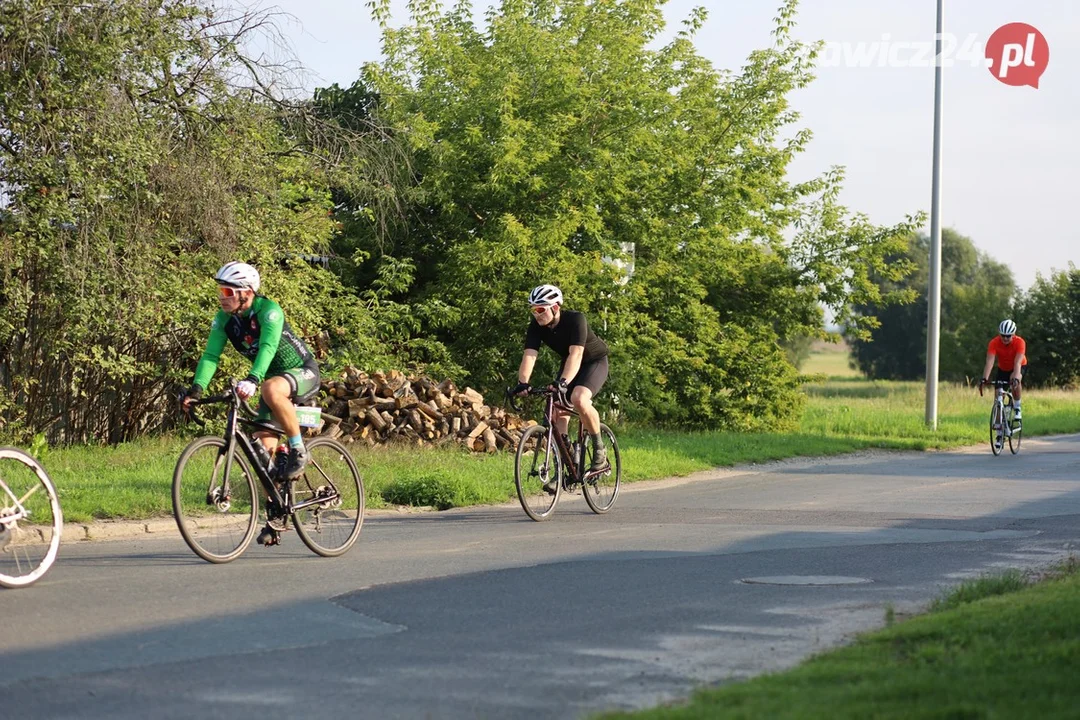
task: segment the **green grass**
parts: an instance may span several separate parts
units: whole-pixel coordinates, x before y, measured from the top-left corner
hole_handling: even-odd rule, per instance
[[[811,384],[805,387],[810,399],[800,426],[802,432],[814,435],[868,440],[883,447],[919,449],[952,447],[989,442],[989,414],[992,396],[989,392],[981,398],[976,389],[954,384],[939,384],[938,403],[938,427],[936,432],[925,426],[925,384],[921,382],[897,382],[848,379]],[[1025,436],[1080,432],[1080,392],[1027,390],[1023,402]]]
[[[171,480],[176,460],[189,438],[141,440],[114,448],[80,447],[50,451],[43,460],[59,491],[65,518],[73,522],[121,518],[140,519],[171,514]],[[516,496],[513,481],[513,456],[509,453],[475,456],[455,447],[420,451],[399,447],[369,448],[355,443],[349,447],[364,477],[368,507],[407,504],[445,508],[503,502]],[[685,474],[714,467],[802,455],[827,455],[847,452],[868,446],[864,441],[801,435],[689,433],[627,429],[619,433],[626,481],[645,480]]]
[[[822,349],[811,352],[799,371],[807,375],[823,375],[829,378],[859,378],[863,377],[861,372],[851,367],[850,362],[851,355],[847,347],[842,345],[824,345]]]
[[[624,428],[618,430],[626,481],[663,478],[722,466],[800,456],[819,456],[843,453],[870,447],[902,449],[944,448],[987,442],[990,397],[980,398],[974,389],[942,384],[939,397],[939,427],[936,433],[923,424],[924,385],[920,383],[877,382],[847,378],[806,385],[809,403],[796,432],[780,434],[693,433]],[[132,442],[113,448],[83,446],[49,451],[43,459],[59,490],[66,519],[76,522],[112,518],[143,519],[171,514],[171,478],[175,462],[190,437],[177,436]],[[395,504],[428,505],[441,508],[502,502],[514,497],[512,456],[506,452],[491,456],[474,456],[454,447],[421,451],[403,448],[369,448],[356,444],[350,446],[364,476],[369,508]],[[1057,391],[1029,391],[1024,398],[1024,436],[1080,431],[1080,394]]]
[[[934,611],[859,637],[852,645],[814,657],[790,671],[759,677],[746,682],[700,691],[685,705],[603,717],[642,720],[680,720],[757,718],[883,718],[911,719],[916,718],[1074,718],[1080,705],[1080,684],[1076,680],[1077,660],[1080,656],[1080,577],[1073,562],[1049,579],[1034,585],[1018,571],[970,582],[944,597]]]

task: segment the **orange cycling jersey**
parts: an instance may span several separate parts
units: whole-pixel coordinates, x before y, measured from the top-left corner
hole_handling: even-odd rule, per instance
[[[998,368],[1002,371],[1006,372],[1010,372],[1014,369],[1015,359],[1018,354],[1025,355],[1021,364],[1023,366],[1027,364],[1026,349],[1026,343],[1020,336],[1014,336],[1012,342],[1008,344],[1003,343],[1000,336],[996,336],[989,342],[988,349],[988,354],[992,354],[996,355]]]

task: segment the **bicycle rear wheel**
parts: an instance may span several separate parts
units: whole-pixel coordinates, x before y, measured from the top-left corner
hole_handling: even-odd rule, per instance
[[[26,452],[13,447],[0,447],[0,586],[14,588],[27,586],[41,578],[49,569],[57,557],[62,531],[62,514],[55,487],[41,464]]]
[[[528,516],[535,521],[544,521],[551,517],[562,490],[563,465],[559,451],[553,442],[549,442],[549,427],[541,425],[534,425],[525,430],[518,445],[515,458],[515,483],[520,503]]]
[[[991,408],[990,421],[990,438],[991,450],[995,456],[1000,454],[1004,445],[1004,421],[1001,404],[995,401]]]
[[[600,514],[608,512],[614,504],[619,492],[621,483],[621,459],[616,439],[613,431],[607,426],[601,423],[600,432],[606,448],[610,467],[607,471],[590,475],[588,469],[592,463],[595,450],[591,438],[587,440],[585,461],[583,466],[586,473],[586,479],[584,483],[584,494],[586,502],[595,513]]]
[[[341,443],[328,437],[316,437],[307,443],[310,460],[303,474],[292,482],[292,502],[293,506],[321,498],[320,503],[303,508],[293,513],[294,526],[302,542],[316,554],[326,557],[338,556],[346,552],[355,542],[360,532],[364,518],[365,500],[362,479],[353,459]]]
[[[1005,412],[1005,420],[1011,430],[1008,438],[1009,442],[1010,452],[1015,455],[1019,452],[1022,438],[1022,428],[1016,425],[1014,418],[1015,410],[1014,406],[1010,405]]]
[[[174,515],[183,539],[198,556],[211,563],[226,563],[238,557],[250,543],[256,532],[259,509],[254,476],[244,457],[234,449],[228,474],[226,474],[226,441],[221,437],[207,436],[193,441],[181,454],[174,473],[172,492]]]

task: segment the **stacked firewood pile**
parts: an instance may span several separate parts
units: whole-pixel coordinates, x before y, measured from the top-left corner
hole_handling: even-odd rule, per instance
[[[524,428],[537,423],[519,418],[499,407],[486,405],[483,396],[471,387],[460,390],[449,380],[438,383],[426,377],[409,377],[398,371],[366,373],[349,366],[337,380],[323,381],[323,432],[346,442],[363,442],[371,446],[395,441],[420,446],[457,442],[475,452],[493,452],[504,449],[515,450]]]

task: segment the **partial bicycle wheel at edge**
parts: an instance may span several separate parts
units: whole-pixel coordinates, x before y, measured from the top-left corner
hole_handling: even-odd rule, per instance
[[[520,503],[528,516],[535,521],[544,521],[551,517],[562,490],[562,460],[556,446],[548,441],[548,427],[541,425],[534,425],[525,430],[518,445],[515,458],[515,483]]]
[[[58,497],[54,485],[42,466],[32,456],[20,449],[11,447],[0,447],[0,586],[10,588],[25,587],[40,579],[49,569],[56,559],[61,538],[63,521]]]
[[[245,458],[235,448],[226,484],[225,439],[214,436],[205,436],[190,443],[180,456],[174,474],[172,491],[174,515],[183,538],[194,553],[211,563],[224,563],[235,559],[247,548],[256,533],[259,510],[255,478]]]
[[[584,494],[586,502],[595,513],[600,514],[608,512],[616,501],[621,484],[621,459],[616,439],[613,432],[608,426],[601,424],[600,429],[603,440],[606,447],[610,467],[608,471],[595,475],[589,475],[584,484]],[[585,469],[587,474],[592,461],[593,455],[592,439],[586,442],[587,450],[585,460]]]
[[[362,479],[353,459],[345,447],[338,441],[328,437],[316,437],[306,443],[310,461],[301,476],[293,481],[293,506],[323,497],[323,502],[303,508],[293,513],[294,525],[300,538],[308,548],[320,556],[333,557],[343,554],[354,544],[360,533],[364,518],[365,500]]]
[[[991,409],[990,420],[990,441],[992,452],[995,456],[1000,454],[1004,445],[1004,428],[1003,424],[1004,420],[1001,410],[1001,405],[995,401]]]

